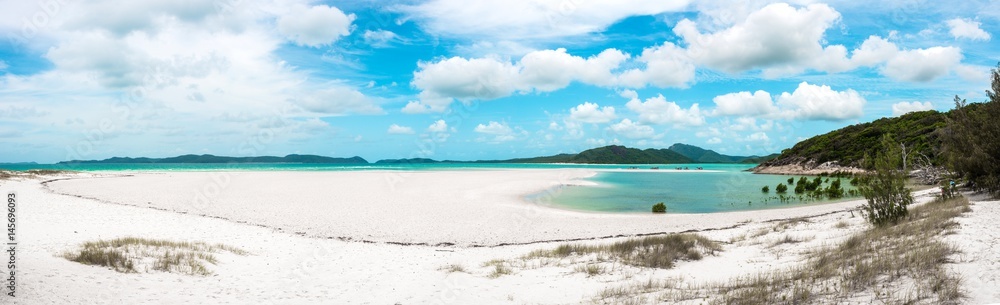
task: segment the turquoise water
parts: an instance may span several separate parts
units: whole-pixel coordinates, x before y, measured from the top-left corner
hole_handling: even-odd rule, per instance
[[[541,205],[580,210],[607,212],[649,212],[652,205],[658,202],[665,202],[669,213],[705,213],[776,208],[821,203],[827,201],[796,197],[783,201],[776,197],[775,190],[777,183],[786,183],[791,176],[777,175],[757,175],[745,171],[755,165],[743,164],[602,165],[575,164],[375,164],[360,165],[352,164],[230,163],[226,164],[76,164],[0,165],[0,169],[18,170],[37,169],[50,169],[84,171],[199,171],[226,170],[253,171],[334,171],[391,170],[453,170],[581,168],[598,170],[598,174],[585,180],[595,182],[597,186],[565,186],[526,196],[528,200]],[[772,191],[768,194],[762,193],[760,188],[767,184]],[[851,188],[846,179],[841,183],[846,190]],[[677,167],[690,169],[677,171]]]
[[[741,165],[721,165],[711,167],[712,171],[701,171],[659,172],[647,169],[630,171],[602,172],[587,180],[597,182],[598,186],[566,186],[528,197],[528,199],[539,204],[572,209],[607,212],[638,212],[649,213],[652,205],[659,202],[665,202],[669,213],[705,213],[790,207],[806,204],[816,204],[833,201],[829,200],[819,200],[796,197],[780,201],[775,192],[776,185],[783,183],[792,176],[778,175],[760,175],[744,172],[751,166]],[[851,189],[847,178],[840,182],[845,189]],[[770,188],[770,193],[762,193],[761,188],[767,184]],[[788,196],[792,195],[793,185],[789,190]],[[849,197],[838,200],[854,199]]]

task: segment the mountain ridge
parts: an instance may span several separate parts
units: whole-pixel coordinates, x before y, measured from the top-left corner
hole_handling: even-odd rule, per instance
[[[441,161],[427,158],[389,159],[377,160],[374,164],[421,164],[444,163],[561,163],[584,164],[666,164],[689,163],[738,163],[757,160],[764,157],[753,156],[749,157],[724,155],[692,145],[677,143],[666,149],[658,149],[652,148],[644,149],[632,148],[619,145],[612,145],[588,149],[575,154],[566,153],[554,155],[500,160],[486,160],[464,161],[445,160]],[[283,157],[270,156],[238,157],[217,156],[209,154],[198,155],[188,154],[180,156],[163,158],[132,157],[116,157],[100,160],[80,160],[62,161],[57,164],[157,163],[161,164],[178,163],[295,163],[318,164],[373,164],[361,157],[340,158],[323,156],[290,154]]]

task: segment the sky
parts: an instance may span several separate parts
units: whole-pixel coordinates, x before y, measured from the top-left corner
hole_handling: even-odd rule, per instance
[[[34,1],[0,0],[0,151],[0,162],[40,162],[117,157],[165,157],[187,154],[242,156],[310,154],[340,157],[360,156],[371,161],[389,158],[424,158],[460,160],[500,159],[569,153],[611,144],[642,148],[665,148],[674,143],[686,143],[732,155],[761,155],[779,152],[801,140],[846,126],[914,111],[951,109],[956,95],[975,103],[984,100],[990,71],[1000,59],[996,34],[1000,33],[1000,1],[864,1],[502,0],[359,1],[189,0],[111,1],[48,0]]]

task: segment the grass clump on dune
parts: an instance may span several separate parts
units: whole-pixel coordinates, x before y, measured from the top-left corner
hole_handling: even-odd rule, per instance
[[[716,242],[698,234],[671,234],[662,236],[650,236],[631,239],[603,245],[565,244],[551,250],[540,250],[528,254],[525,258],[564,258],[572,256],[581,256],[595,254],[602,257],[606,257],[633,266],[669,269],[673,267],[676,260],[701,260],[705,254],[714,254],[721,250],[721,246]]]
[[[210,244],[202,242],[179,242],[164,240],[128,237],[109,240],[102,240],[87,242],[81,245],[80,250],[63,255],[69,260],[89,265],[104,266],[116,271],[126,273],[146,272],[150,270],[195,275],[212,275],[206,264],[216,265],[219,261],[214,254],[224,251],[239,255],[248,255],[246,251],[231,246],[220,244]]]
[[[967,198],[957,198],[948,200],[939,200],[914,208],[894,225],[872,227],[848,238],[838,245],[822,249],[811,254],[806,264],[785,271],[741,277],[719,285],[715,293],[721,296],[713,303],[728,304],[797,304],[845,300],[868,294],[883,303],[918,304],[928,303],[939,304],[958,304],[962,297],[959,278],[949,273],[945,265],[956,250],[941,240],[942,235],[950,234],[958,224],[952,219],[970,210]]]

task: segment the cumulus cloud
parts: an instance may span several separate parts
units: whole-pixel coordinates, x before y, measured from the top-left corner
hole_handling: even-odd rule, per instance
[[[447,123],[443,120],[437,120],[428,127],[427,129],[429,132],[438,133],[446,132],[448,127]]]
[[[900,116],[907,113],[914,112],[933,110],[933,105],[929,102],[924,102],[914,101],[912,102],[902,102],[896,103],[892,105],[892,110],[893,116]]]
[[[684,87],[694,79],[695,67],[685,50],[669,42],[661,45],[644,49],[642,54],[636,60],[645,65],[645,69],[634,68],[623,72],[619,77],[619,84],[635,88],[640,88],[650,85],[658,87]]]
[[[277,20],[278,31],[292,41],[304,46],[318,47],[331,44],[341,37],[350,34],[351,24],[356,18],[354,14],[347,15],[338,8],[324,5],[309,6],[295,6]]]
[[[615,76],[610,72],[628,59],[627,55],[615,49],[608,49],[594,56],[584,58],[567,54],[565,49],[532,51],[516,62],[494,57],[472,58],[454,57],[434,62],[418,62],[418,69],[414,74],[413,85],[420,90],[420,101],[412,105],[407,105],[404,112],[415,113],[430,111],[442,113],[453,100],[467,101],[477,99],[486,100],[509,96],[517,92],[549,92],[567,87],[574,81],[601,86],[609,86],[615,84]]]
[[[775,3],[749,14],[743,21],[728,28],[714,33],[701,33],[694,22],[686,19],[679,22],[674,29],[674,33],[683,38],[688,45],[687,49],[689,56],[699,63],[712,68],[732,73],[758,68],[777,67],[804,65],[827,53],[838,54],[840,50],[827,50],[821,44],[824,33],[829,27],[840,19],[840,13],[825,4],[814,4],[798,9],[784,3]]]
[[[957,39],[962,38],[973,40],[978,40],[987,41],[991,39],[991,35],[979,27],[982,23],[968,19],[956,18],[946,21],[946,23],[949,28],[949,33]]]
[[[565,88],[574,80],[593,85],[607,86],[615,83],[611,70],[618,68],[629,56],[616,49],[607,49],[596,55],[585,59],[581,57],[567,54],[565,49],[560,48],[555,50],[544,50],[531,52],[522,57],[519,62],[520,72],[518,76],[518,86],[520,90],[528,91],[532,90],[547,92]]]
[[[252,10],[220,8],[215,1],[202,0],[180,1],[157,0],[130,2],[95,0],[84,5],[62,6],[35,35],[21,36],[25,47],[37,50],[52,66],[31,75],[0,74],[5,98],[53,110],[52,115],[41,118],[38,124],[48,126],[52,133],[79,133],[80,124],[52,120],[71,116],[86,122],[112,121],[115,129],[106,133],[102,154],[123,153],[126,147],[142,146],[151,151],[169,152],[178,148],[177,143],[213,151],[233,151],[233,145],[265,129],[275,135],[273,149],[289,141],[307,143],[317,138],[317,130],[330,133],[330,127],[321,124],[315,117],[363,113],[382,113],[380,98],[367,96],[345,81],[317,76],[284,62],[275,52],[290,39],[277,28],[279,20],[299,7],[308,8],[303,1],[244,0],[239,5],[260,8]],[[8,17],[11,11],[2,11],[0,20],[21,20]],[[240,154],[266,153],[256,149],[236,151]],[[38,5],[29,7],[26,16],[38,11]],[[40,138],[39,143],[63,143]],[[66,156],[46,156],[53,161]]]
[[[783,112],[790,117],[803,120],[818,120],[837,121],[857,118],[863,116],[863,108],[866,101],[859,93],[852,89],[848,89],[844,91],[836,91],[825,85],[820,86],[801,82],[793,93],[786,92],[777,97],[778,104],[784,108]]]
[[[713,102],[717,105],[712,114],[717,115],[755,116],[769,115],[778,112],[778,108],[774,104],[771,95],[765,91],[759,90],[753,93],[746,91],[721,95],[713,98]]]
[[[586,102],[570,109],[570,119],[576,121],[586,123],[606,123],[611,121],[616,118],[615,109],[610,106],[601,107],[595,103]]]
[[[656,136],[654,129],[650,126],[646,125],[642,125],[634,122],[629,119],[624,119],[618,123],[611,124],[608,129],[627,138],[634,139],[648,139]]]
[[[954,67],[958,66],[962,58],[961,50],[956,47],[933,47],[925,49],[918,49],[901,51],[895,56],[887,62],[882,70],[883,74],[893,79],[914,82],[927,82],[948,74]]]
[[[626,107],[630,110],[638,114],[640,123],[649,124],[673,124],[679,126],[698,126],[704,124],[705,120],[704,115],[700,110],[697,103],[693,104],[690,108],[685,109],[673,102],[668,102],[661,94],[656,97],[652,97],[643,102],[637,98],[633,99],[626,103]]]
[[[641,15],[655,15],[667,12],[684,10],[688,4],[688,0],[638,0],[554,1],[532,0],[486,1],[433,0],[414,5],[398,6],[398,10],[433,34],[491,40],[520,40],[561,37],[581,35],[599,31],[627,17]]]
[[[488,134],[493,135],[504,135],[513,133],[512,129],[504,123],[499,123],[494,121],[490,121],[487,125],[479,124],[475,127],[474,131],[480,133]]]
[[[898,53],[899,49],[895,44],[879,36],[873,35],[868,38],[856,49],[852,53],[851,61],[858,66],[873,66],[877,64],[882,63],[892,58]]]
[[[391,124],[393,125],[390,125],[387,131],[388,134],[400,135],[411,134],[415,134],[414,130],[410,127],[402,126],[395,124]]]
[[[516,138],[513,129],[509,127],[506,123],[502,123],[491,121],[487,125],[481,124],[477,125],[474,130],[475,132],[493,136],[493,138],[488,141],[495,142],[504,142],[513,140]]]
[[[485,99],[493,99],[508,96],[514,92],[519,70],[508,61],[492,58],[479,58],[467,59],[459,57],[454,57],[432,63],[418,62],[418,71],[414,72],[413,85],[421,90],[422,103],[429,99],[440,99],[450,103],[452,98],[460,100]],[[432,102],[428,105],[435,111],[441,111],[445,109]]]

